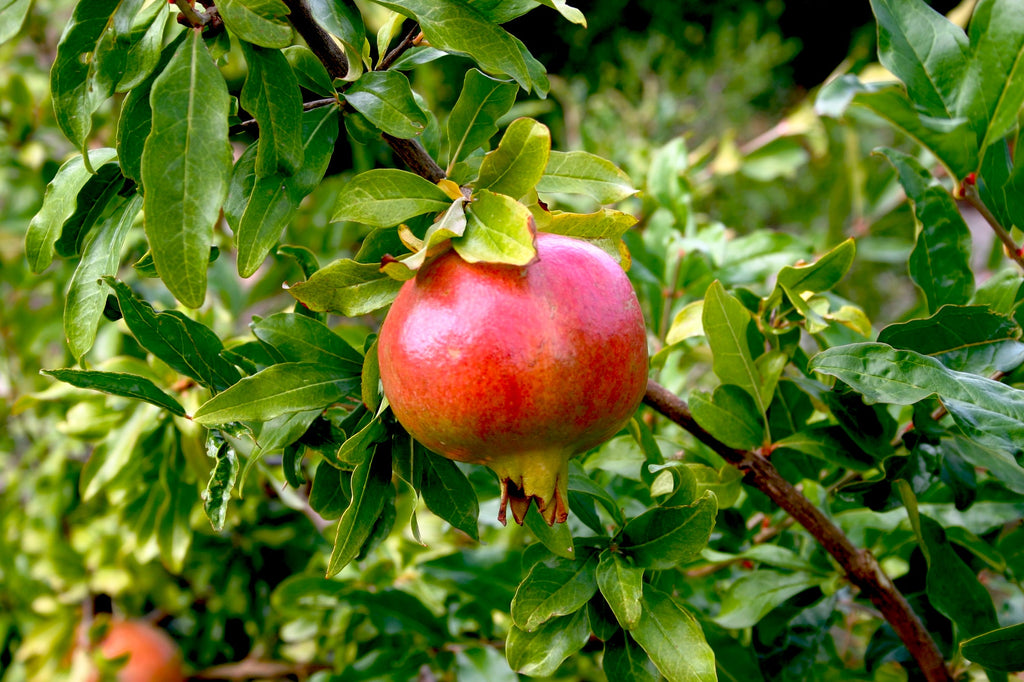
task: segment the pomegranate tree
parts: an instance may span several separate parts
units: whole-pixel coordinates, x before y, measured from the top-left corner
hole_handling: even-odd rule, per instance
[[[507,506],[520,525],[532,501],[549,524],[566,521],[568,460],[610,438],[625,425],[640,403],[646,389],[648,360],[644,320],[633,288],[618,262],[598,247],[574,238],[543,233],[536,235],[536,258],[524,266],[468,262],[450,250],[426,265],[402,287],[380,331],[378,347],[384,393],[398,421],[422,444],[449,459],[488,465],[501,481],[500,521],[505,524]]]

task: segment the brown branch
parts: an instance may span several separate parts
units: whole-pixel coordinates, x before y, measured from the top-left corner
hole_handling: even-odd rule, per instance
[[[389,69],[397,60],[404,53],[416,45],[421,38],[422,33],[417,25],[413,27],[396,47],[386,54],[375,69],[381,71]]]
[[[964,182],[957,195],[964,200],[981,214],[1004,246],[1008,256],[1017,263],[1020,268],[1024,271],[1024,250],[1017,245],[1008,231],[984,203],[979,196],[976,184]]]
[[[236,663],[223,664],[194,673],[188,679],[193,680],[247,680],[255,678],[267,678],[278,679],[293,675],[304,678],[318,671],[330,670],[331,666],[319,664],[299,664],[270,661],[264,661],[256,659],[245,659]]]
[[[732,448],[719,441],[697,424],[684,401],[651,379],[643,402],[682,427],[736,468],[744,472],[746,482],[761,491],[809,532],[842,567],[851,583],[857,586],[871,601],[893,628],[917,662],[929,682],[952,682],[952,675],[946,667],[942,656],[930,634],[869,551],[856,548],[845,534],[778,472],[768,459],[756,453]]]
[[[316,22],[305,0],[284,0],[285,4],[289,10],[289,21],[306,42],[310,49],[324,65],[332,78],[343,78],[348,74],[349,68],[348,60],[340,46],[334,41],[333,37]]]

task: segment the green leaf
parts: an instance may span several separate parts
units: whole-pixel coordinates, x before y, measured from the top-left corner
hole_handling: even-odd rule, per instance
[[[901,88],[886,84],[863,84],[854,76],[847,74],[823,86],[816,102],[816,107],[821,114],[837,117],[851,104],[865,107],[885,119],[932,151],[954,178],[963,178],[977,167],[979,152],[975,133],[971,130],[969,121],[963,118],[947,119],[929,117],[916,108]]]
[[[694,418],[701,427],[730,447],[745,450],[754,450],[764,444],[764,422],[754,401],[746,391],[739,387],[731,384],[718,386],[712,394],[701,391],[691,392],[689,403]]]
[[[86,352],[92,347],[108,294],[107,287],[102,283],[101,278],[114,275],[118,267],[125,239],[142,205],[142,196],[135,195],[128,199],[122,199],[88,235],[81,259],[71,280],[65,301],[64,326],[69,348],[73,356],[80,361]]]
[[[378,446],[370,457],[356,468],[352,476],[351,485],[352,495],[348,506],[339,521],[334,545],[326,574],[328,578],[333,577],[357,557],[364,544],[369,538],[387,499],[387,489],[392,487],[392,471],[390,450],[386,447]]]
[[[109,276],[103,280],[113,289],[126,325],[140,345],[176,371],[216,391],[223,390],[238,381],[240,377],[237,369],[220,356],[224,346],[213,331],[178,311],[155,312],[151,305],[139,299],[127,285]]]
[[[142,176],[145,189],[145,228],[158,274],[176,298],[188,307],[199,307],[205,299],[208,261],[214,226],[219,218],[231,174],[232,158],[227,122],[229,100],[226,83],[209,54],[198,32],[192,30],[153,86],[150,99],[153,115],[152,129],[146,140],[142,161]]]
[[[1018,462],[1013,453],[1004,448],[984,447],[963,437],[957,437],[952,441],[958,455],[974,466],[988,470],[995,479],[1008,489],[1019,494],[1024,494],[1024,468]]]
[[[850,269],[854,260],[856,249],[854,239],[847,239],[813,263],[801,266],[784,266],[778,274],[776,288],[765,304],[768,309],[779,303],[783,293],[794,306],[806,303],[806,294],[816,294],[828,291],[838,284]]]
[[[606,642],[602,658],[602,668],[608,680],[614,680],[618,682],[660,682],[663,678],[644,650],[637,644],[624,631],[620,631]]]
[[[78,194],[92,176],[89,171],[88,167],[99,168],[117,158],[115,149],[103,148],[89,151],[89,165],[85,163],[82,156],[73,157],[63,164],[47,186],[42,205],[37,213],[32,219],[27,230],[25,241],[25,250],[29,266],[33,273],[39,273],[46,269],[52,262],[54,254],[54,245],[61,235],[64,225],[76,212]]]
[[[1016,124],[1024,99],[1024,16],[1013,3],[1000,0],[984,0],[976,5],[972,13],[969,27],[970,39],[970,52],[969,61],[959,87],[956,113],[970,120],[978,135],[979,147],[982,151],[1007,135]]]
[[[193,416],[194,421],[202,425],[224,424],[236,421],[266,421],[280,415],[326,407],[352,394],[360,387],[358,377],[339,375],[337,368],[306,362],[289,362],[271,366],[252,376],[244,378],[223,392],[215,396],[202,405]]]
[[[310,491],[310,505],[324,520],[334,520],[340,518],[350,502],[343,483],[345,474],[324,459],[317,467]]]
[[[207,486],[203,492],[202,497],[204,510],[213,530],[218,533],[223,530],[226,519],[228,505],[239,471],[239,464],[237,455],[233,447],[227,442],[222,442],[219,447],[214,449],[213,457],[215,461]]]
[[[568,523],[558,523],[549,525],[538,510],[536,505],[530,505],[526,514],[523,525],[528,528],[546,549],[556,556],[572,560],[576,559],[575,547],[572,532]]]
[[[240,39],[258,46],[270,48],[284,48],[292,43],[292,30],[285,17],[290,13],[283,0],[220,0],[217,4],[217,9],[229,31]]]
[[[861,449],[852,445],[840,427],[828,424],[822,424],[809,427],[773,442],[773,451],[787,449],[811,456],[823,461],[856,471],[866,471],[877,465],[876,459],[864,454]]]
[[[598,562],[596,554],[580,560],[559,559],[552,562],[536,564],[519,586],[510,608],[512,620],[516,627],[527,632],[534,632],[543,624],[554,618],[574,613],[584,607],[598,590],[595,573]]]
[[[92,499],[101,491],[113,487],[121,476],[131,471],[129,466],[132,461],[132,456],[141,441],[151,434],[161,421],[156,410],[147,405],[132,411],[131,416],[119,427],[111,432],[105,442],[101,443],[90,455],[83,468],[78,484],[79,491],[83,499],[87,501]]]
[[[543,193],[549,192],[554,193],[581,194],[592,198],[602,204],[614,203],[633,195],[638,191],[625,173],[611,162],[593,154],[581,151],[567,152],[552,151],[543,174],[537,185],[537,191]]]
[[[620,626],[628,631],[639,623],[642,613],[643,585],[643,569],[633,566],[619,553],[606,550],[601,554],[596,573],[597,584],[603,597],[608,604]]]
[[[293,74],[300,86],[322,97],[336,97],[336,92],[331,77],[324,66],[307,46],[294,45],[283,49],[282,52],[292,69]]]
[[[670,507],[655,507],[628,522],[623,529],[621,535],[620,550],[639,567],[661,570],[669,569],[696,558],[707,544],[714,526],[718,507],[716,495],[706,491],[702,497],[689,505]]]
[[[113,204],[124,200],[119,196],[124,188],[125,180],[116,164],[106,164],[98,169],[89,179],[78,195],[76,212],[65,222],[60,237],[54,245],[57,256],[71,258],[82,255],[82,248],[89,233],[95,226],[101,223]]]
[[[601,504],[612,518],[615,523],[621,526],[625,523],[625,519],[617,501],[607,490],[597,484],[589,477],[578,463],[570,460],[570,469],[568,487],[569,492],[586,496]]]
[[[906,84],[910,97],[918,107],[932,115],[952,118],[956,109],[956,100],[967,63],[968,39],[962,30],[921,0],[871,0],[872,9],[878,23],[878,46],[879,62]]]
[[[993,630],[966,640],[960,643],[960,652],[964,658],[979,664],[987,669],[1005,672],[1014,672],[1024,670],[1024,622],[1014,625]]]
[[[722,609],[714,620],[720,626],[731,629],[740,629],[754,626],[771,611],[792,597],[810,588],[823,585],[828,578],[802,572],[787,574],[769,570],[761,569],[749,575],[743,576],[732,582],[722,601]]]
[[[995,609],[989,592],[976,575],[952,548],[941,525],[927,516],[920,515],[917,529],[928,564],[926,591],[929,599],[936,609],[955,623],[960,636],[968,638],[999,627]]]
[[[352,4],[344,0],[306,0],[311,14],[317,23],[349,46],[354,47],[362,45],[366,38],[366,31],[362,16],[358,9]]]
[[[426,231],[419,247],[415,252],[400,259],[389,262],[382,266],[383,270],[396,279],[403,281],[411,279],[414,274],[426,261],[429,254],[436,251],[441,244],[454,237],[460,237],[465,233],[467,222],[464,206],[466,202],[465,198],[459,197],[451,205],[447,211],[434,221]]]
[[[429,120],[427,114],[417,102],[408,79],[403,73],[389,70],[367,72],[342,94],[347,103],[383,132],[398,138],[407,139],[415,137],[424,131]]]
[[[302,98],[296,77],[283,53],[277,49],[263,49],[243,42],[242,46],[248,68],[248,74],[240,94],[240,105],[251,113],[258,123],[259,131],[255,169],[257,177],[261,178],[279,173],[285,176],[292,176],[303,163],[304,151],[302,136]]]
[[[528,632],[513,625],[509,630],[505,646],[505,653],[509,666],[515,671],[530,676],[543,677],[552,675],[565,659],[577,652],[586,644],[590,635],[586,610],[581,608],[572,614],[551,619],[532,632]]]
[[[809,363],[809,370],[835,376],[851,386],[869,401],[909,405],[934,395],[938,397],[962,432],[980,445],[1017,451],[1024,442],[1024,391],[978,376],[947,369],[936,359],[910,351],[898,350],[881,343],[859,343],[831,348],[814,356]]]
[[[763,419],[768,407],[761,395],[762,378],[752,356],[747,336],[752,320],[751,314],[738,299],[727,293],[721,283],[717,280],[708,288],[704,301],[702,316],[704,331],[713,355],[713,371],[724,384],[733,384],[745,390],[754,400],[758,411]]]
[[[508,196],[483,190],[475,193],[466,211],[468,220],[465,235],[451,240],[460,257],[469,262],[486,262],[525,265],[536,257],[536,251],[533,244],[534,234],[531,228],[532,218],[528,208]]]
[[[485,155],[480,167],[479,175],[474,184],[476,190],[488,190],[518,199],[535,187],[543,175],[548,162],[551,144],[550,132],[546,126],[530,118],[518,118],[509,125],[496,149]]]
[[[454,462],[424,449],[423,472],[419,490],[428,509],[433,513],[473,539],[479,541],[478,519],[479,515],[479,503],[475,492],[467,477]]]
[[[337,196],[332,222],[353,221],[377,227],[391,227],[416,216],[428,213],[437,213],[448,209],[453,200],[445,192],[432,183],[410,172],[394,169],[375,169],[357,175],[344,186]]]
[[[586,28],[587,25],[585,17],[581,11],[571,6],[564,0],[537,0],[541,4],[553,8],[566,19],[571,22]]]
[[[79,2],[70,21],[65,27],[50,74],[50,91],[57,123],[63,133],[85,154],[92,126],[92,114],[113,94],[124,67],[125,51],[118,47],[113,18],[125,0],[95,0],[90,2]]]
[[[428,43],[432,46],[450,53],[469,57],[478,63],[484,71],[511,76],[523,89],[544,96],[549,86],[543,67],[529,52],[523,43],[492,21],[473,6],[456,0],[405,0],[391,2],[382,0],[375,3],[412,17],[418,21]]]
[[[258,145],[250,146],[235,165],[224,207],[225,218],[235,234],[238,247],[237,266],[241,277],[251,277],[263,263],[267,255],[278,242],[282,232],[294,216],[304,198],[316,188],[325,174],[339,133],[337,107],[330,106],[302,113],[303,164],[294,175],[286,176],[278,172],[262,177],[257,173],[258,157]]]
[[[356,317],[384,307],[393,301],[403,284],[382,273],[379,265],[359,263],[350,259],[341,259],[321,268],[304,282],[297,283],[288,289],[291,295],[315,312],[334,312],[350,317]]]
[[[898,349],[912,350],[923,355],[933,356],[949,369],[981,375],[990,375],[998,371],[1007,372],[1019,366],[1024,359],[1024,345],[1021,341],[1021,330],[1011,318],[994,312],[986,306],[961,306],[945,305],[928,318],[892,324],[880,330],[877,340]]]
[[[618,240],[627,231],[637,223],[637,218],[631,214],[606,208],[602,208],[596,212],[587,214],[568,213],[560,211],[552,211],[547,215],[548,221],[542,224],[542,231],[587,239],[609,239]]]
[[[167,410],[177,416],[185,416],[185,411],[178,401],[160,389],[150,380],[144,377],[125,373],[90,370],[62,369],[41,370],[42,373],[58,380],[80,388],[90,389],[113,395],[141,400]]]
[[[0,0],[0,45],[18,34],[30,9],[32,0]]]
[[[475,69],[470,69],[466,72],[461,93],[448,118],[447,129],[449,148],[449,158],[448,175],[450,175],[455,164],[463,160],[475,150],[485,145],[498,130],[497,121],[508,112],[514,103],[518,87],[514,84],[492,78]]]
[[[717,680],[714,652],[707,643],[699,622],[669,595],[649,585],[644,585],[642,614],[637,626],[628,633],[644,650],[669,682],[712,682]]]
[[[363,356],[355,349],[323,323],[307,316],[299,314],[281,312],[255,322],[251,326],[253,333],[259,340],[271,346],[290,362],[309,362],[334,367],[355,376],[360,374],[363,360]]]
[[[167,21],[170,15],[168,8],[159,3],[154,3],[143,8],[134,24],[128,37],[130,46],[125,57],[125,72],[120,75],[116,88],[116,92],[127,92],[147,80],[156,68],[160,60]]]
[[[946,304],[962,304],[968,301],[974,289],[974,278],[970,260],[972,239],[970,232],[952,196],[923,166],[912,157],[892,149],[880,150],[898,171],[900,182],[913,206],[915,217],[920,229],[909,263],[911,277],[924,293],[931,313]]]

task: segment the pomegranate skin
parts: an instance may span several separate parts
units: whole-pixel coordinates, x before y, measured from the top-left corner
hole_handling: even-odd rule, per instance
[[[609,439],[626,424],[639,405],[646,389],[648,362],[645,326],[640,306],[628,278],[614,259],[592,244],[568,237],[541,233],[536,238],[537,257],[525,266],[467,262],[450,250],[427,264],[401,288],[380,330],[378,349],[383,390],[397,419],[421,444],[450,459],[488,465],[498,474],[502,487],[500,522],[504,523],[508,503],[519,524],[533,501],[549,524],[566,520],[568,459]]]
[[[144,621],[126,620],[116,620],[111,622],[106,634],[98,647],[103,656],[109,660],[129,654],[128,662],[117,672],[117,681],[122,682],[184,682],[185,676],[180,652],[174,640],[163,630]],[[88,682],[96,682],[99,678],[99,672],[93,671],[87,678]]]

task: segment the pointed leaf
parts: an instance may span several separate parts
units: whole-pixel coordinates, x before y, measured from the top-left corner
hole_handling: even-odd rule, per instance
[[[229,100],[226,83],[213,61],[199,33],[192,30],[164,71],[155,81],[151,95],[153,118],[152,130],[146,140],[142,161],[142,175],[145,188],[145,228],[158,273],[175,297],[189,307],[199,307],[205,299],[208,261],[214,227],[227,191],[232,163],[227,121]]]
[[[339,131],[337,108],[331,106],[302,113],[303,163],[294,175],[286,176],[278,172],[264,177],[257,177],[258,146],[251,146],[236,163],[224,208],[225,218],[235,234],[238,247],[237,264],[239,273],[243,278],[253,275],[276,244],[304,198],[316,188],[326,172]]]
[[[689,403],[694,418],[701,427],[730,447],[745,450],[753,450],[764,444],[764,433],[763,420],[754,401],[746,391],[736,385],[719,385],[712,394],[701,391],[691,392]]]
[[[542,231],[587,239],[609,239],[618,240],[627,231],[637,223],[637,218],[631,214],[606,208],[602,208],[596,212],[587,214],[568,213],[560,211],[551,211],[548,215],[549,220],[542,227]]]
[[[545,677],[553,674],[565,659],[577,652],[586,644],[590,635],[586,609],[579,609],[573,614],[551,619],[532,632],[528,632],[513,625],[510,629],[506,641],[505,652],[508,664],[512,669],[520,673],[531,676]]]
[[[713,682],[717,679],[714,653],[707,643],[699,622],[670,596],[646,584],[643,591],[644,601],[640,620],[637,625],[629,634],[647,653],[668,682]]]
[[[466,72],[461,93],[448,118],[447,127],[449,147],[449,174],[456,163],[463,160],[474,151],[487,143],[498,130],[497,121],[509,111],[514,102],[518,88],[515,84],[491,78],[475,69],[470,69]]]
[[[215,396],[201,406],[192,417],[194,421],[202,425],[224,424],[236,421],[266,421],[283,414],[327,407],[350,395],[360,387],[358,377],[340,376],[336,368],[322,366],[316,363],[298,362],[289,362],[271,366],[252,376],[244,378],[223,392]]]
[[[708,491],[701,498],[687,506],[653,508],[628,522],[621,532],[620,549],[625,556],[633,560],[635,566],[657,570],[669,569],[693,559],[705,548],[714,526],[718,507],[716,496]]]
[[[752,322],[751,314],[736,298],[727,293],[720,282],[716,281],[708,288],[705,298],[702,313],[704,331],[713,354],[713,370],[723,384],[733,384],[742,388],[753,398],[762,418],[766,413],[767,407],[761,396],[762,379],[752,356],[747,337],[748,329]]]
[[[20,30],[32,4],[31,0],[2,0],[0,3],[0,45],[15,36]]]
[[[479,176],[474,185],[477,190],[485,190],[506,195],[517,200],[535,187],[543,175],[548,162],[551,144],[550,132],[546,126],[532,119],[526,118],[518,118],[509,125],[497,148],[486,155],[481,163]]]
[[[478,520],[479,514],[479,503],[475,492],[467,477],[455,463],[424,449],[423,466],[423,477],[420,483],[420,492],[428,509],[436,515],[475,540],[479,540]]]
[[[259,126],[258,148],[255,167],[256,175],[261,178],[280,172],[283,176],[292,176],[302,164],[304,152],[301,133],[302,99],[297,80],[288,61],[280,50],[259,48],[243,42],[243,50],[248,68],[248,73],[240,94],[240,105],[253,115]]]
[[[605,551],[601,555],[596,574],[596,580],[602,595],[614,614],[619,624],[623,629],[630,630],[638,624],[642,614],[643,584],[643,569],[633,566],[620,554],[610,551]]]
[[[366,38],[366,31],[361,13],[354,5],[344,0],[307,0],[307,4],[312,15],[316,22],[342,41],[351,46],[360,46]]]
[[[377,227],[391,227],[418,215],[441,212],[448,209],[452,200],[445,192],[432,183],[410,172],[393,169],[375,169],[357,175],[344,186],[337,196],[332,222],[353,221]]]
[[[892,149],[883,149],[882,152],[898,171],[901,184],[913,206],[915,217],[921,228],[909,262],[911,277],[924,293],[932,313],[945,304],[962,304],[967,302],[974,290],[974,278],[970,260],[972,239],[970,232],[952,196],[923,166],[910,156]]]
[[[223,442],[214,454],[215,462],[207,486],[202,494],[203,508],[214,532],[221,532],[224,527],[228,506],[239,471],[239,464],[237,455],[229,443]]]
[[[1016,124],[1024,99],[1024,15],[1016,3],[999,0],[984,0],[976,5],[972,13],[969,27],[970,37],[970,59],[961,83],[957,107],[957,114],[968,118],[977,131],[980,149],[984,151],[987,147],[1006,136]]]
[[[237,382],[240,376],[236,368],[220,356],[224,346],[212,330],[177,311],[155,312],[150,304],[139,299],[127,285],[108,276],[104,281],[113,289],[126,325],[140,345],[176,371],[216,391],[222,390]]]
[[[821,576],[800,572],[788,574],[762,569],[750,575],[744,576],[732,582],[722,601],[722,607],[718,616],[713,620],[721,626],[732,630],[754,626],[772,610],[790,598],[810,588],[824,584],[827,579]]]
[[[406,0],[392,2],[380,0],[376,3],[411,17],[418,21],[428,43],[432,46],[450,53],[467,56],[477,62],[483,70],[493,73],[510,75],[525,91],[533,90],[543,97],[549,86],[543,67],[529,52],[521,42],[491,20],[472,5],[454,0]]]
[[[632,184],[628,176],[611,162],[596,155],[581,151],[569,152],[551,151],[548,163],[537,186],[538,192],[581,194],[588,196],[602,204],[614,203],[633,195],[638,191]]]
[[[144,377],[124,373],[89,370],[62,369],[40,370],[44,374],[77,387],[100,391],[108,394],[141,400],[165,409],[177,416],[185,416],[185,411],[178,401],[161,390],[150,380]]]
[[[979,664],[987,669],[1005,672],[1014,672],[1024,670],[1024,622],[1019,624],[993,630],[961,642],[960,651],[964,658]]]
[[[956,106],[957,93],[967,64],[968,38],[961,29],[921,0],[871,0],[872,9],[878,23],[878,47],[879,61],[906,84],[910,96],[916,105],[930,114],[952,119]]]
[[[429,120],[426,113],[417,102],[408,79],[405,75],[396,71],[370,71],[361,77],[342,94],[347,103],[383,132],[398,138],[407,139],[415,137],[424,131]]]
[[[161,55],[166,26],[170,13],[161,3],[154,3],[144,8],[133,25],[127,39],[130,43],[125,59],[126,64],[124,73],[120,75],[116,88],[116,92],[127,92],[148,79],[158,65]]]
[[[994,312],[987,306],[961,306],[945,305],[928,318],[889,325],[880,331],[877,340],[898,349],[910,350],[934,357],[953,370],[982,375],[1011,371],[1024,362],[1024,345],[1021,341],[1021,329],[1012,319]]]
[[[125,239],[142,205],[142,196],[135,195],[129,199],[122,199],[88,235],[81,260],[72,277],[65,303],[64,316],[64,328],[71,354],[78,360],[92,347],[108,294],[108,288],[99,280],[116,273]]]
[[[289,361],[296,362],[311,362],[335,367],[340,372],[345,372],[355,376],[360,374],[363,360],[363,356],[355,349],[323,323],[307,316],[298,313],[277,313],[253,323],[251,327],[254,335],[263,342],[273,347]]]
[[[218,0],[217,9],[229,31],[244,41],[267,48],[284,48],[292,43],[292,30],[286,19],[288,8],[282,0]]]
[[[370,535],[387,499],[387,489],[392,487],[392,470],[390,450],[384,447],[377,447],[369,458],[357,467],[353,473],[351,483],[352,494],[349,503],[338,524],[334,546],[327,570],[328,579],[337,574],[357,556]]]
[[[809,370],[835,376],[850,385],[869,401],[909,405],[933,395],[938,396],[963,433],[976,442],[986,447],[1019,450],[1024,440],[1024,391],[978,376],[947,369],[936,359],[909,351],[897,350],[881,343],[861,343],[831,348],[814,356],[809,363]]]
[[[663,678],[646,653],[633,639],[620,630],[617,634],[606,642],[602,658],[602,668],[607,678],[619,682],[660,682]]]
[[[341,259],[321,268],[307,280],[291,286],[287,291],[311,310],[318,312],[335,312],[350,317],[355,317],[384,307],[393,301],[402,284],[383,273],[378,265],[359,263],[350,259]]]
[[[25,250],[29,266],[33,273],[40,273],[51,264],[54,254],[54,245],[60,236],[65,223],[76,211],[78,194],[92,176],[87,167],[82,156],[75,156],[63,164],[47,186],[41,208],[31,221],[26,234]],[[90,167],[99,168],[116,158],[116,150],[108,148],[89,150]]]
[[[453,247],[463,259],[469,262],[490,262],[524,266],[536,257],[536,251],[533,244],[534,234],[531,228],[532,220],[529,209],[507,196],[483,190],[474,194],[473,200],[467,209],[467,226],[464,236],[452,239]]]
[[[598,563],[597,556],[593,555],[585,559],[577,560],[560,559],[550,564],[537,563],[519,586],[511,604],[511,617],[516,627],[531,633],[553,618],[570,614],[582,609],[597,591],[595,572]]]
[[[63,133],[84,153],[92,126],[92,115],[113,93],[124,67],[125,52],[117,47],[114,18],[124,0],[96,0],[88,2],[79,2],[61,38],[50,74],[50,89],[57,123]]]
[[[847,239],[813,263],[801,266],[784,266],[777,276],[777,288],[765,303],[768,308],[776,305],[783,292],[791,301],[804,300],[803,296],[808,293],[816,294],[828,291],[841,281],[852,265],[856,250],[854,239]]]

